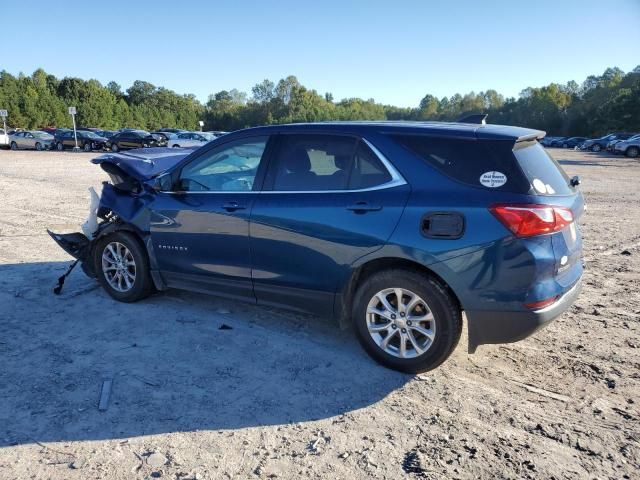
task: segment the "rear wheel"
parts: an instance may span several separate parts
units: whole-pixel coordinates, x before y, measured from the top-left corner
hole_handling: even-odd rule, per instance
[[[631,146],[633,147],[629,147],[626,151],[626,156],[633,158],[635,158],[639,156],[640,154],[640,149],[639,147]]]
[[[147,297],[152,292],[152,283],[147,255],[140,243],[130,232],[115,232],[99,240],[96,246],[94,259],[95,271],[99,282],[111,297],[122,302],[133,302]]]
[[[64,146],[62,142],[58,142],[56,145],[56,149],[59,151],[63,151],[64,150]]]
[[[599,152],[603,149],[602,148],[599,144],[594,144],[591,149],[592,149],[593,152]]]
[[[37,151],[42,151],[43,149],[42,144],[40,142],[36,142],[35,147]]]
[[[18,147],[15,141],[11,142],[10,147],[11,150],[17,150],[18,148]]]
[[[92,144],[90,142],[86,142],[83,146],[83,151],[88,152],[90,152],[92,149]]]
[[[111,146],[111,151],[114,152],[118,152],[119,150],[119,148],[117,144],[115,143],[114,142]]]
[[[461,334],[462,322],[460,309],[455,300],[441,284],[432,278],[413,270],[398,269],[379,272],[366,279],[358,289],[354,299],[352,317],[359,341],[371,357],[386,367],[409,373],[415,373],[434,369],[448,358],[457,344]]]

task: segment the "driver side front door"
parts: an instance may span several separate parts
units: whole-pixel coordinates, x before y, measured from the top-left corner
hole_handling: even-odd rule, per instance
[[[251,254],[249,246],[249,223],[251,211],[264,167],[263,160],[269,138],[265,136],[244,138],[208,148],[181,169],[174,192],[160,192],[151,206],[151,239],[162,276],[168,286],[235,297],[255,299],[251,277]]]

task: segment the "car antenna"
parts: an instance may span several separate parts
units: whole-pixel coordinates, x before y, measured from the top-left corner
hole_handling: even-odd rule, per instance
[[[486,125],[486,119],[488,116],[488,114],[472,114],[463,117],[457,120],[456,123],[460,123],[479,124]]]

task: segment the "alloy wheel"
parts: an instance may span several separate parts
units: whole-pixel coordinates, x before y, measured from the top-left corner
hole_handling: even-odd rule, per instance
[[[127,292],[133,288],[136,277],[136,264],[133,255],[126,245],[119,242],[111,242],[105,246],[102,256],[102,270],[107,283],[115,290],[119,292]]]
[[[425,353],[433,344],[436,333],[436,322],[433,314],[426,301],[410,290],[399,288],[388,288],[376,293],[369,301],[366,312],[366,323],[370,335],[380,349],[386,353],[398,358],[415,358]]]

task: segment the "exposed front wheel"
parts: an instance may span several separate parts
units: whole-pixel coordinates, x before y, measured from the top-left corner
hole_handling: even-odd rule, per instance
[[[152,281],[150,277],[148,258],[141,245],[131,233],[125,232],[115,232],[99,240],[96,246],[94,260],[95,270],[98,280],[110,296],[117,300],[124,302],[133,302],[147,297],[152,292]]]
[[[371,275],[358,289],[354,299],[352,318],[360,342],[369,355],[382,364],[390,368],[409,373],[415,373],[430,370],[437,367],[448,358],[457,344],[461,334],[462,324],[460,308],[445,287],[433,279],[416,271],[408,270],[388,270]]]
[[[629,147],[626,151],[626,156],[633,158],[635,158],[639,156],[640,154],[640,148],[636,147]]]

